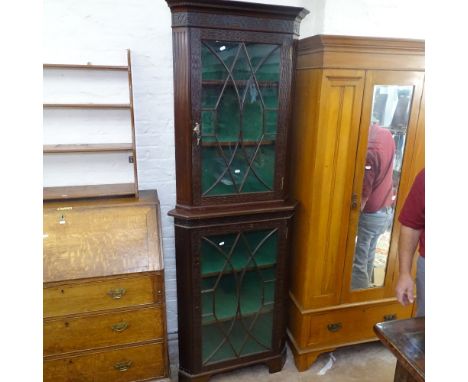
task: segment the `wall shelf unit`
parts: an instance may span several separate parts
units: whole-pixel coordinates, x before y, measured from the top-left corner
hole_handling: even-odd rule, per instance
[[[110,65],[86,63],[43,63],[44,77],[44,143],[43,147],[44,161],[44,200],[126,195],[137,196],[138,191],[131,63],[130,51],[126,50],[126,65]]]

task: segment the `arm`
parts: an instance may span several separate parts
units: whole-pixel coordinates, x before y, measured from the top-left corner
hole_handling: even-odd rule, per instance
[[[372,192],[373,186],[376,176],[376,170],[378,165],[376,161],[376,157],[375,153],[368,150],[366,158],[363,186],[361,202],[361,211],[363,210]]]
[[[397,299],[403,306],[414,302],[414,283],[411,274],[411,268],[414,254],[415,254],[421,232],[421,230],[417,230],[404,225],[402,225],[400,233],[398,247],[399,269],[399,277],[396,288],[396,293]]]

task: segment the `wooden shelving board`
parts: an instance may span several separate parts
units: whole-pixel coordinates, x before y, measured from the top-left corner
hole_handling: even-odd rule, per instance
[[[128,151],[132,151],[133,147],[132,143],[116,143],[112,144],[67,144],[47,145],[43,145],[43,153],[65,153],[88,152],[105,152]]]
[[[84,69],[97,70],[105,70],[126,71],[130,70],[128,66],[110,65],[103,65],[81,64],[56,64],[44,63],[42,68],[49,69],[63,69],[80,70]]]
[[[127,103],[43,103],[43,109],[125,109],[129,110],[131,129],[132,142],[126,143],[105,143],[107,142],[88,144],[81,143],[69,144],[47,144],[43,146],[43,153],[47,155],[53,154],[94,153],[129,152],[133,165],[133,183],[100,184],[96,185],[77,185],[50,187],[44,187],[43,192],[43,200],[52,200],[94,197],[131,195],[138,196],[138,182],[136,162],[135,128],[134,122],[132,78],[130,50],[127,50],[127,65],[94,65],[90,63],[76,64],[54,63],[43,63],[44,70],[50,69],[108,71],[122,71],[127,72],[129,97]]]
[[[72,199],[76,198],[97,197],[112,196],[135,195],[135,183],[123,183],[121,184],[88,185],[82,186],[50,187],[43,187],[43,199],[47,200]]]
[[[86,109],[130,109],[132,105],[128,104],[84,104],[86,103],[81,104],[61,103],[44,103],[43,106],[45,108],[63,108]]]

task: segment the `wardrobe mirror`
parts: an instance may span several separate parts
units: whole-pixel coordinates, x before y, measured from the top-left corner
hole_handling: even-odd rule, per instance
[[[398,192],[402,162],[407,134],[407,130],[413,92],[413,86],[383,85],[375,85],[374,90],[370,124],[368,134],[368,143],[361,199],[360,214],[356,234],[351,286],[352,290],[380,287],[384,285],[393,224],[395,218],[394,213]]]

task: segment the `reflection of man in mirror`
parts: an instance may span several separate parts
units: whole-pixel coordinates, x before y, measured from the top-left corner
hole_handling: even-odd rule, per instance
[[[380,126],[374,117],[370,127],[362,194],[361,212],[359,221],[352,276],[352,289],[368,288],[373,280],[374,262],[376,247],[379,238],[391,224],[393,219],[393,178],[393,165],[395,150],[395,143],[390,131]]]

